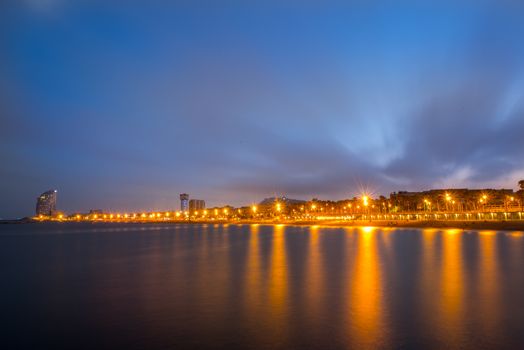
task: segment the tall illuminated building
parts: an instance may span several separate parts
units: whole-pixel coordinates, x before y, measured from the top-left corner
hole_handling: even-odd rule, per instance
[[[56,211],[57,194],[57,190],[50,190],[43,193],[37,198],[36,209],[36,215],[44,215],[48,216],[53,215]]]
[[[180,194],[181,207],[181,211],[183,212],[187,212],[189,209],[189,195],[184,193],[182,194]]]

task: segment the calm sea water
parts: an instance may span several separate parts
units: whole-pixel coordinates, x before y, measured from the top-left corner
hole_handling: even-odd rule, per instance
[[[331,228],[249,225],[34,224],[30,225],[0,225],[0,289],[1,347],[5,349],[28,348],[43,349],[78,348],[173,349],[196,348],[283,349],[378,348],[432,349],[451,348],[482,349],[524,349],[524,234],[518,232],[353,228]]]

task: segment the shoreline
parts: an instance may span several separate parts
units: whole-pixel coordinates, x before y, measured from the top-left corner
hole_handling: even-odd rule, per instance
[[[256,220],[236,220],[232,221],[224,220],[208,220],[188,221],[184,220],[142,221],[68,221],[51,220],[41,221],[26,218],[18,220],[0,220],[0,224],[23,224],[56,223],[66,224],[75,223],[110,224],[191,224],[200,225],[205,224],[212,225],[216,224],[225,225],[279,225],[302,226],[335,227],[377,227],[400,228],[414,228],[457,229],[513,231],[524,231],[524,220],[494,221],[458,221],[450,220],[446,221],[434,220],[430,220],[424,221],[420,220],[354,220],[350,221],[332,220],[298,220],[294,221],[290,220],[286,221]]]
[[[375,220],[368,221],[357,220],[353,221],[299,221],[277,222],[226,222],[230,224],[258,224],[277,225],[281,224],[285,225],[304,226],[333,227],[373,227],[396,228],[414,228],[423,229],[428,228],[437,229],[488,230],[511,231],[524,231],[524,221],[427,221]]]

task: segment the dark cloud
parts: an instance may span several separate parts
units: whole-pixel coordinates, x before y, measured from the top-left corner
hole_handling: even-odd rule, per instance
[[[524,138],[522,132],[524,124],[524,95],[519,88],[522,84],[523,74],[522,59],[524,55],[524,48],[521,43],[508,39],[507,32],[500,30],[500,23],[489,16],[481,19],[471,37],[461,63],[460,70],[453,70],[432,82],[426,83],[423,87],[430,91],[426,103],[408,118],[405,135],[406,140],[403,154],[388,165],[385,171],[390,176],[404,178],[413,186],[431,186],[439,183],[439,181],[461,173],[460,185],[479,186],[496,183],[496,179],[501,179],[510,173],[524,170]],[[511,184],[506,177],[500,186],[516,187],[516,178]],[[517,30],[522,31],[522,25]]]
[[[482,180],[496,178],[509,171],[521,169],[524,162],[524,156],[521,151],[524,146],[522,131],[524,126],[524,109],[518,108],[502,121],[497,120],[504,94],[499,85],[494,85],[484,91],[479,91],[479,85],[471,84],[461,90],[439,97],[435,96],[433,100],[414,117],[410,126],[403,156],[391,163],[385,170],[388,175],[406,178],[417,184],[423,183],[432,184],[428,179],[437,179],[449,176],[466,166],[472,170],[471,179],[473,184]]]
[[[406,6],[363,6],[267,7],[264,11],[248,6],[228,6],[217,12],[203,6],[156,5],[148,7],[90,3],[49,2],[43,10],[30,1],[9,7],[9,18],[2,22],[1,50],[7,54],[0,64],[0,152],[3,201],[0,207],[2,216],[17,216],[32,213],[35,196],[51,187],[59,188],[61,207],[69,211],[96,208],[135,210],[176,208],[178,193],[186,191],[213,204],[243,204],[281,193],[293,197],[347,198],[366,188],[380,194],[403,189],[419,189],[443,185],[478,186],[511,186],[524,171],[524,87],[524,26],[518,12],[505,3],[493,2]]]

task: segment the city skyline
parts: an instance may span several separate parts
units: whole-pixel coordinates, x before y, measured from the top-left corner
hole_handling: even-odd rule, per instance
[[[482,212],[497,211],[502,212],[523,210],[524,206],[524,180],[520,180],[517,185],[517,190],[505,188],[452,188],[430,189],[419,191],[395,191],[386,196],[367,190],[361,192],[356,196],[341,198],[289,198],[284,194],[238,205],[231,205],[231,203],[222,203],[208,207],[205,200],[192,198],[190,194],[182,193],[178,195],[179,203],[163,208],[146,208],[139,210],[126,210],[129,208],[106,208],[98,207],[85,211],[57,209],[57,190],[46,191],[37,198],[35,218],[68,218],[78,219],[91,217],[95,214],[95,219],[123,219],[156,218],[159,213],[174,214],[170,217],[166,217],[162,214],[162,219],[172,220],[176,218],[184,219],[184,215],[190,217],[199,215],[205,217],[214,211],[217,217],[216,209],[222,210],[228,208],[232,210],[228,215],[234,214],[236,210],[250,213],[249,217],[253,217],[264,212],[273,214],[280,212],[284,207],[298,209],[302,211],[294,210],[298,216],[315,209],[316,205],[320,203],[331,206],[332,212],[357,214],[354,208],[365,209],[369,206],[372,212],[381,213],[434,212]],[[48,204],[50,194],[52,204]]]
[[[36,214],[38,215],[38,209],[42,197],[52,192],[53,198],[53,207],[52,212],[71,213],[87,212],[95,210],[101,210],[107,212],[148,212],[177,211],[173,208],[179,207],[180,211],[184,212],[190,209],[193,201],[199,202],[199,208],[206,207],[206,200],[192,198],[189,194],[185,193],[171,195],[172,200],[166,205],[158,207],[143,207],[139,208],[133,203],[127,203],[128,207],[111,208],[95,205],[88,208],[84,205],[82,209],[61,207],[57,206],[57,195],[58,189],[46,191],[37,197],[37,207]],[[307,201],[315,200],[340,202],[365,196],[372,198],[387,198],[400,193],[420,193],[438,191],[449,191],[453,192],[465,190],[482,192],[483,191],[511,191],[516,194],[521,194],[523,190],[524,180],[519,180],[517,184],[508,188],[501,187],[481,188],[461,188],[457,187],[435,188],[427,188],[418,190],[402,188],[388,193],[379,193],[368,187],[364,188],[360,187],[360,191],[354,192],[350,195],[334,197],[321,197],[317,196],[301,197],[294,198],[294,200]],[[222,207],[226,206],[241,207],[249,206],[262,203],[266,200],[274,198],[290,198],[286,193],[273,193],[256,199],[249,202],[242,202],[230,203],[222,201],[212,203],[210,207]],[[17,217],[0,217],[4,219],[12,219],[32,216],[29,212]]]
[[[3,2],[0,6],[3,59],[0,65],[0,113],[2,124],[0,131],[1,189],[0,217],[19,217],[34,212],[34,197],[49,187],[60,190],[60,206],[84,211],[98,207],[133,210],[168,208],[184,190],[206,200],[208,205],[251,203],[267,196],[285,194],[293,198],[351,198],[367,187],[378,193],[448,187],[511,188],[524,176],[524,61],[522,5],[514,2],[470,1],[417,4],[406,2],[389,5],[384,2],[286,5],[273,2],[262,4],[199,5],[178,3],[146,6],[131,3],[124,8],[116,1],[70,3],[59,0]]]

